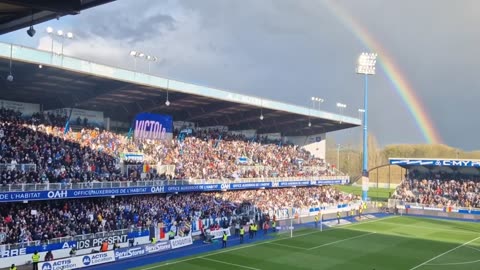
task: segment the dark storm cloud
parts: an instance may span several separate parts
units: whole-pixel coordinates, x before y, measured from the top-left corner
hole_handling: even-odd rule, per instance
[[[123,0],[84,12],[71,20],[81,38],[67,45],[67,50],[77,56],[123,67],[131,68],[133,60],[128,57],[128,50],[137,49],[156,55],[164,61],[153,67],[155,74],[198,84],[309,106],[310,96],[319,96],[326,100],[322,108],[336,113],[335,102],[348,104],[346,114],[359,117],[357,110],[363,105],[363,79],[354,73],[355,63],[359,53],[369,49],[325,6],[329,1],[293,0],[248,0],[244,1],[198,0],[169,1]],[[370,0],[366,1],[334,0],[340,7],[366,28],[377,41],[388,51],[423,103],[433,122],[448,143],[468,149],[479,148],[475,139],[478,128],[472,124],[480,95],[477,71],[480,56],[477,52],[480,42],[477,27],[480,23],[480,2],[471,0],[458,2],[443,0],[416,1],[412,0],[397,1]],[[379,67],[376,74],[370,81],[370,128],[382,144],[401,142],[421,143],[425,141],[416,123],[385,73]],[[357,130],[343,132],[344,137],[358,136]],[[139,63],[140,70],[146,66]]]
[[[161,35],[166,31],[175,31],[175,19],[170,15],[156,9],[147,7],[150,1],[135,1],[135,4],[129,3],[123,3],[99,9],[92,12],[87,12],[80,17],[81,26],[78,30],[85,35],[99,36],[108,39],[125,41],[131,44],[142,42],[149,39],[154,35]]]

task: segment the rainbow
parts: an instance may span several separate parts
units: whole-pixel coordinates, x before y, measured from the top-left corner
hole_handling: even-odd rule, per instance
[[[347,28],[370,50],[378,54],[378,62],[385,72],[388,78],[393,85],[395,91],[400,97],[408,110],[415,120],[416,124],[420,130],[427,143],[434,144],[440,144],[443,142],[428,114],[425,110],[421,101],[410,84],[387,51],[367,30],[364,26],[363,26],[343,8],[339,5],[337,0],[328,1],[322,1],[332,14],[338,18],[341,22]]]

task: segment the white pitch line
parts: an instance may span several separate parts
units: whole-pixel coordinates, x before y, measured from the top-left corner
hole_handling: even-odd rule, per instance
[[[436,256],[414,267],[409,269],[409,270],[413,270],[418,268],[429,263],[430,262],[447,254],[458,249],[475,241],[479,239],[480,239],[480,237],[476,237],[478,238],[473,239],[458,246],[451,249]]]
[[[167,262],[159,265],[157,264],[149,267],[143,268],[139,268],[143,270],[148,270],[162,267],[189,261],[203,258],[220,254],[237,250],[256,246],[283,240],[300,237],[317,233],[321,233],[323,231],[314,231],[312,232],[296,235],[290,238],[281,238],[269,241],[264,241],[248,245],[241,246],[234,248],[227,249],[217,252],[206,254],[207,255],[193,257],[181,260],[177,260],[172,262]],[[353,223],[342,226],[332,227],[324,232],[331,231],[337,229],[342,229],[348,227],[370,223],[377,222],[381,220],[389,219],[399,217],[401,216],[389,216],[391,217],[382,218],[374,220],[363,222]]]
[[[323,247],[332,245],[343,242],[359,238],[371,235],[377,233],[375,232],[370,232],[372,233],[368,233],[359,235],[352,237],[347,238],[324,244],[310,248],[306,249],[308,250],[311,250]]]
[[[436,264],[430,263],[424,265],[435,266],[446,266],[457,265],[461,265],[472,264],[480,262],[480,260],[475,260],[473,261],[460,262],[454,263],[448,263]]]
[[[304,250],[308,250],[308,248],[306,248],[295,246],[283,244],[272,242],[268,243],[266,244],[268,244],[280,246],[285,247],[294,248]]]
[[[232,266],[234,266],[247,269],[256,270],[260,270],[262,269],[250,267],[242,265],[231,263],[223,261],[212,259],[203,257],[199,259],[215,262]]]

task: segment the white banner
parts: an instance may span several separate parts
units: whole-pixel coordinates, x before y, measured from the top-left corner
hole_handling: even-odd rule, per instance
[[[172,249],[174,249],[186,246],[191,245],[193,244],[193,240],[191,236],[185,236],[187,237],[176,238],[172,240],[169,241]]]
[[[44,270],[65,270],[76,269],[95,265],[102,264],[115,261],[114,253],[113,251],[105,252],[69,258],[39,263],[39,269]]]
[[[41,112],[40,111],[40,105],[38,104],[27,103],[11,101],[4,100],[0,100],[0,108],[10,109],[11,110],[16,111],[20,111],[22,114],[22,116],[31,116],[35,113]]]
[[[104,127],[104,116],[103,112],[98,111],[94,111],[79,109],[73,108],[72,113],[70,121],[70,125],[77,125],[77,120],[79,117],[81,121],[81,125],[83,125],[84,118],[88,119],[88,125],[93,125],[99,127]],[[49,112],[62,115],[69,116],[71,108],[62,108],[64,109],[59,109],[47,111],[45,112]]]
[[[231,228],[226,228],[228,229],[223,229],[211,231],[209,231],[209,234],[213,236],[214,239],[219,239],[223,237],[224,232],[226,232],[227,236],[231,236],[230,229]]]

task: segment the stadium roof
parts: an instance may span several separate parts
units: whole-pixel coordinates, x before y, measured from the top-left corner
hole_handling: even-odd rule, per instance
[[[99,64],[88,61],[21,46],[0,43],[0,77],[5,78],[9,73],[9,60],[11,54],[13,61],[12,73],[14,77],[13,83],[0,79],[2,90],[0,99],[42,104],[44,110],[73,107],[90,110],[103,111],[105,116],[117,121],[130,122],[138,112],[155,112],[173,115],[174,121],[188,121],[196,123],[200,126],[214,126],[219,125],[228,126],[232,130],[256,129],[260,133],[270,133],[279,132],[286,136],[310,135],[339,130],[361,125],[361,120],[350,117],[279,102],[166,79],[146,74]],[[171,105],[165,106],[167,94]],[[259,116],[263,112],[264,120],[260,121]],[[309,120],[312,125],[308,127]]]
[[[0,34],[3,34],[23,28],[67,15],[75,15],[79,13],[83,10],[114,1],[115,0],[3,0],[0,4]]]
[[[409,170],[416,170],[425,172],[427,171],[449,173],[458,172],[466,174],[479,174],[480,166],[480,160],[456,159],[449,159],[419,158],[390,158],[389,161],[390,165],[397,165]]]

